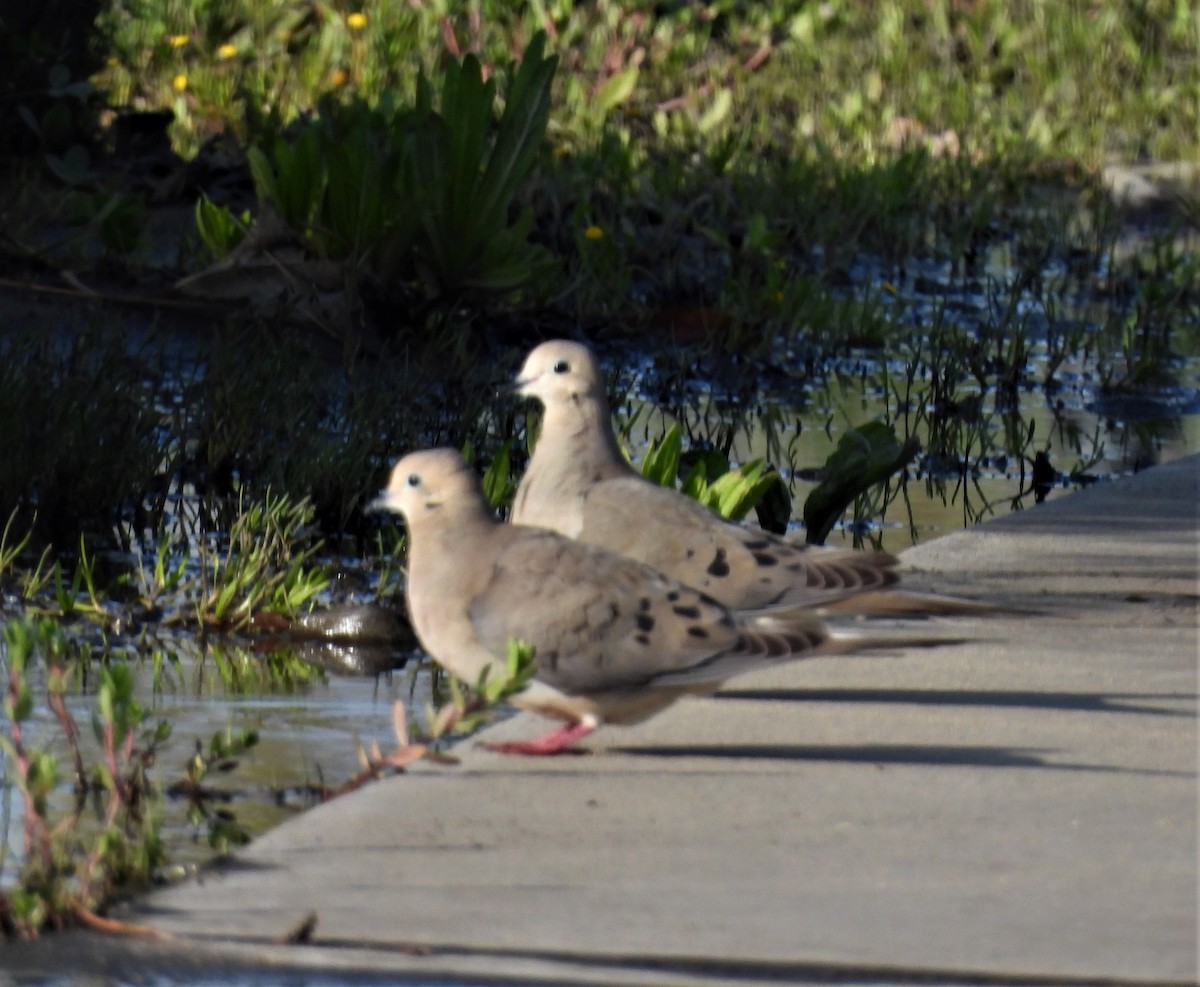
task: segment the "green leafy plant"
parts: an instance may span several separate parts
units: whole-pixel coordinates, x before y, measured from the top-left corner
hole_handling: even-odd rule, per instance
[[[14,508],[10,514],[0,534],[0,586],[5,585],[11,573],[16,572],[16,563],[29,544],[32,537],[32,529],[26,530],[25,534],[14,542],[10,541],[13,535],[13,526],[17,521],[18,509]]]
[[[85,539],[80,536],[79,555],[70,584],[65,583],[61,563],[56,563],[53,570],[55,595],[60,615],[69,618],[79,612],[100,620],[106,619],[107,612],[96,584],[95,557],[88,555]]]
[[[127,194],[78,188],[74,190],[68,201],[68,219],[74,225],[81,228],[80,236],[94,233],[103,247],[114,257],[124,258],[134,253],[141,244],[145,219],[145,209],[140,198]],[[91,180],[92,176],[83,174],[78,181]]]
[[[481,481],[485,496],[494,509],[506,509],[511,505],[517,486],[511,472],[511,451],[513,440],[508,438],[496,449],[488,466],[484,472]],[[464,448],[464,457],[471,463],[474,459],[474,444],[468,443]]]
[[[132,578],[136,581],[139,601],[143,607],[155,607],[161,599],[175,595],[188,583],[188,558],[175,548],[170,533],[165,530],[160,533],[155,545],[152,564],[148,566],[140,555]],[[131,582],[129,576],[123,577],[125,582]]]
[[[429,705],[425,711],[426,728],[409,727],[403,704],[397,701],[393,706],[393,728],[397,746],[386,755],[376,743],[369,750],[359,747],[361,770],[337,788],[323,792],[323,800],[335,798],[354,790],[386,773],[401,771],[422,758],[448,764],[458,763],[456,759],[440,752],[439,747],[443,741],[473,733],[493,717],[500,705],[527,686],[536,672],[534,649],[523,642],[509,640],[504,665],[496,670],[486,667],[472,688],[466,690],[452,677],[448,677],[449,700],[436,709]]]
[[[448,735],[460,736],[475,732],[494,715],[496,708],[510,697],[525,688],[536,673],[535,650],[524,642],[509,640],[504,666],[485,667],[477,682],[466,692],[453,676],[448,677],[449,702],[437,710],[427,709],[428,737],[435,740]]]
[[[295,500],[268,490],[263,502],[240,503],[239,511],[230,528],[227,548],[223,554],[202,553],[201,564],[204,582],[196,610],[200,622],[228,628],[246,626],[260,609],[293,616],[328,585],[328,567],[309,564],[321,547],[321,542],[312,540],[306,530],[313,520],[313,510],[307,499]]]
[[[404,139],[405,174],[422,233],[416,256],[418,268],[429,266],[442,293],[454,294],[465,289],[508,291],[527,283],[547,261],[545,249],[526,243],[534,218],[528,208],[513,223],[510,214],[514,197],[536,162],[549,116],[550,90],[558,58],[544,56],[545,34],[540,31],[531,41],[508,85],[503,112],[494,122],[495,78],[484,81],[480,61],[474,54],[446,67],[438,110],[434,110],[432,85],[422,76],[418,81],[416,106]]]
[[[252,218],[247,210],[239,217],[235,217],[230,209],[215,204],[202,192],[196,201],[195,214],[196,229],[202,241],[215,258],[219,260],[227,257],[244,239]]]
[[[920,448],[919,442],[911,437],[901,443],[892,427],[881,422],[870,422],[848,432],[840,439],[837,447],[824,464],[822,481],[809,495],[805,502],[803,514],[807,532],[806,541],[816,544],[822,544],[837,520],[854,500],[904,467],[914,458]]]
[[[24,836],[18,886],[10,890],[0,886],[0,931],[31,938],[43,930],[77,922],[102,928],[120,925],[98,917],[96,911],[118,889],[145,882],[162,859],[157,816],[152,805],[153,789],[147,773],[170,734],[169,723],[147,724],[145,713],[133,694],[133,676],[128,666],[115,664],[99,669],[92,725],[100,756],[89,769],[82,752],[79,730],[64,698],[69,683],[78,675],[82,655],[53,620],[12,620],[4,625],[6,731],[0,734],[0,745],[10,770],[9,780],[22,798]],[[44,679],[45,703],[55,717],[67,747],[73,780],[74,805],[57,821],[53,804],[63,783],[61,760],[48,747],[36,746],[26,734],[34,713],[34,681]],[[45,665],[45,676],[33,675],[33,666],[40,656]],[[95,810],[91,817],[85,812],[90,798]]]
[[[652,443],[641,464],[642,475],[660,485],[675,488],[730,520],[741,520],[763,500],[769,492],[782,484],[778,474],[769,468],[764,459],[757,459],[733,469],[724,455],[716,450],[706,450],[694,455],[692,464],[680,481],[683,435],[677,423],[659,441]]]
[[[513,217],[515,197],[536,164],[548,120],[551,84],[557,60],[544,55],[545,36],[534,37],[508,83],[503,111],[496,117],[497,84],[494,77],[484,80],[481,62],[473,55],[447,64],[436,102],[433,84],[422,74],[418,79],[414,106],[400,109],[386,96],[377,102],[322,100],[315,118],[246,152],[260,203],[278,217],[317,258],[339,262],[352,284],[367,286],[375,294],[391,295],[405,286],[416,286],[427,298],[456,300],[465,292],[504,293],[524,286],[549,267],[549,252],[529,241],[534,216],[528,207]],[[196,212],[202,238],[218,252],[229,248],[239,224],[228,210],[202,202]]]

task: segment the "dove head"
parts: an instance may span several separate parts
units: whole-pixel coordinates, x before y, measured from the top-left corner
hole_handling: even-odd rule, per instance
[[[569,403],[578,403],[586,399],[605,401],[604,383],[600,369],[594,356],[586,346],[570,341],[556,340],[541,344],[529,354],[515,383],[516,392],[523,396],[538,398],[548,410]]]
[[[490,516],[479,481],[460,453],[453,449],[434,449],[409,454],[397,462],[392,471],[388,485],[371,505],[373,509],[402,513],[410,529],[440,519],[477,513],[486,517]]]

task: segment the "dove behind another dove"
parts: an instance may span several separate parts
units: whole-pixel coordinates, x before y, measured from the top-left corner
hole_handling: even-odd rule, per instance
[[[578,343],[551,340],[531,351],[515,383],[518,393],[541,400],[545,410],[540,436],[515,498],[511,521],[516,524],[544,527],[637,560],[736,609],[757,609],[784,604],[818,605],[896,582],[896,558],[888,553],[831,548],[787,542],[767,532],[731,523],[684,495],[643,478],[625,459],[614,437],[602,373],[590,349]]]

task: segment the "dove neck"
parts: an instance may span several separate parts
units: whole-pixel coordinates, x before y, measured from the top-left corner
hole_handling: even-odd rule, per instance
[[[482,491],[477,484],[473,484],[471,489],[464,489],[438,499],[427,501],[416,516],[407,518],[409,529],[413,542],[435,543],[446,538],[460,541],[462,532],[485,530],[497,524],[494,514]]]
[[[576,470],[612,467],[624,468],[626,462],[613,433],[610,410],[603,394],[573,394],[570,400],[556,403],[546,408],[540,443],[548,439],[557,447],[552,450],[556,461],[571,466]],[[570,458],[562,456],[562,443],[570,446]]]
[[[409,532],[410,568],[422,569],[428,564],[440,565],[443,559],[461,557],[465,546],[486,541],[498,524],[490,506],[481,491],[463,492],[459,495],[434,504],[425,504],[421,516],[410,520],[408,527]]]

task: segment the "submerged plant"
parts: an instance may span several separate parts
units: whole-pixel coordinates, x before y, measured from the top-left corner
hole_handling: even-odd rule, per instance
[[[209,846],[221,855],[227,854],[230,848],[245,845],[250,839],[250,834],[238,821],[236,815],[222,803],[226,800],[225,793],[209,784],[209,776],[214,773],[227,773],[237,768],[242,755],[257,746],[259,739],[257,731],[245,729],[235,733],[231,727],[213,734],[206,747],[198,738],[193,753],[184,766],[184,777],[167,790],[169,797],[186,799],[188,820],[196,827],[205,831]]]
[[[274,648],[261,653],[227,640],[214,639],[207,642],[195,670],[197,691],[203,691],[206,682],[211,681],[210,667],[226,693],[230,695],[252,695],[267,692],[289,692],[296,691],[324,677],[324,672],[318,667],[302,659],[293,648]]]

